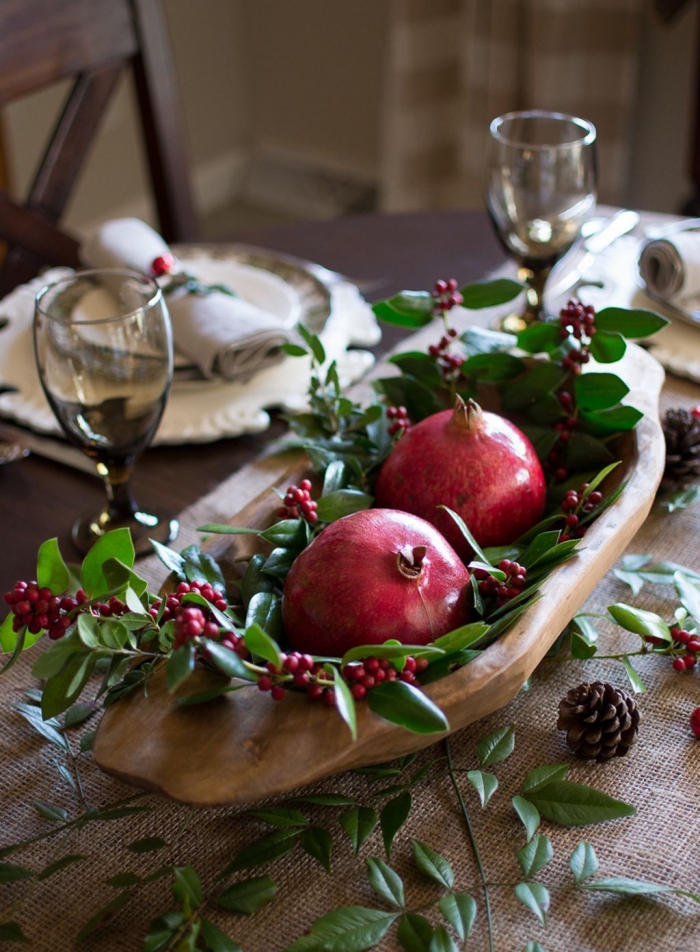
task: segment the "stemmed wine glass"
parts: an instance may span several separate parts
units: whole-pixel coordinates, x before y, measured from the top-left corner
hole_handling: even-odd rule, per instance
[[[34,343],[39,376],[48,401],[68,439],[93,460],[106,488],[107,504],[98,514],[77,520],[71,534],[76,547],[84,553],[109,529],[129,527],[137,554],[149,552],[149,538],[165,543],[175,537],[179,527],[175,520],[139,509],[129,487],[134,462],[148,445],[158,427],[166,402],[173,374],[172,328],[161,290],[153,279],[138,272],[103,269],[73,273],[42,289],[35,300]]]
[[[586,120],[558,113],[534,110],[508,113],[493,120],[490,126],[488,177],[486,189],[486,204],[498,237],[505,249],[519,264],[518,276],[527,286],[525,311],[521,314],[510,315],[501,323],[504,330],[517,332],[532,323],[544,319],[544,286],[553,266],[573,245],[595,206],[597,190],[597,155],[595,127]]]

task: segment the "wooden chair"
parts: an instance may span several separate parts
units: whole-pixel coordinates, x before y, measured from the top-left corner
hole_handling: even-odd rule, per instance
[[[5,191],[0,189],[0,241],[6,241],[7,252],[0,271],[0,295],[34,276],[44,264],[78,266],[78,241],[57,226],[109,100],[124,68],[133,67],[143,132],[161,231],[168,242],[195,238],[196,227],[184,149],[183,125],[167,33],[159,0],[1,0],[0,7],[0,105],[62,79],[75,78],[60,118],[55,126],[24,205],[13,202]]]

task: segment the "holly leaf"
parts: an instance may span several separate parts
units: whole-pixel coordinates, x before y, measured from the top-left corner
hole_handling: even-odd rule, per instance
[[[195,646],[189,643],[186,643],[172,653],[166,665],[166,682],[168,690],[172,694],[189,676],[193,672],[195,665]]]
[[[61,554],[56,537],[43,542],[38,553],[36,578],[39,586],[49,588],[54,595],[63,594],[70,584],[70,572]]]
[[[592,339],[590,345],[590,352],[592,357],[599,363],[612,363],[622,359],[626,351],[627,344],[624,338],[619,332],[605,331],[598,331]]]
[[[341,489],[324,496],[317,502],[317,514],[320,521],[325,522],[333,522],[345,516],[370,508],[374,500],[372,496],[357,489]]]
[[[511,725],[498,729],[478,742],[476,750],[480,765],[486,766],[503,761],[513,752],[515,739],[514,729]]]
[[[103,563],[110,559],[116,559],[131,569],[134,563],[135,555],[134,547],[128,528],[120,528],[108,532],[99,538],[89,551],[82,564],[81,573],[82,586],[87,595],[92,599],[99,597],[109,591],[109,585],[102,569]]]
[[[522,293],[525,287],[522,283],[511,279],[503,278],[479,281],[464,286],[461,290],[463,300],[462,306],[468,309],[480,309],[497,306],[509,302]]]
[[[606,373],[590,373],[579,375],[576,379],[574,385],[574,392],[577,404],[581,410],[592,411],[602,410],[615,406],[629,393],[629,388],[617,375]]]
[[[657,332],[669,323],[667,319],[648,309],[627,309],[616,307],[608,307],[596,312],[596,329],[600,332],[615,331],[622,334],[627,338],[640,338],[649,336]]]
[[[608,612],[616,623],[626,630],[646,638],[653,637],[661,640],[667,644],[671,643],[670,628],[663,619],[655,613],[621,603],[617,603],[608,607]]]
[[[368,693],[369,708],[376,714],[388,721],[403,727],[410,731],[420,734],[441,733],[449,730],[449,724],[443,712],[420,690],[407,683],[400,681],[383,681]]]
[[[246,646],[252,654],[257,655],[266,661],[272,662],[278,670],[281,668],[281,659],[279,647],[275,641],[257,624],[255,623],[246,628],[244,635],[244,641]]]

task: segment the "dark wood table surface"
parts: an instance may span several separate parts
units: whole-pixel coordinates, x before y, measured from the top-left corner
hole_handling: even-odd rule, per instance
[[[329,222],[298,223],[243,230],[231,235],[231,239],[291,253],[364,281],[377,282],[366,295],[371,301],[403,288],[430,289],[437,278],[455,277],[462,283],[477,279],[504,260],[485,212],[449,212],[351,217]],[[43,540],[57,535],[65,558],[77,559],[70,538],[70,528],[77,515],[98,511],[104,503],[104,488],[98,479],[35,455],[0,468],[0,593],[8,591],[17,579],[34,578],[37,549]],[[198,499],[263,450],[267,441],[282,434],[285,425],[276,418],[266,432],[213,443],[149,449],[137,463],[134,479],[135,496],[142,506],[157,505],[175,514]],[[400,330],[385,327],[383,339],[376,351],[379,356],[400,338]]]

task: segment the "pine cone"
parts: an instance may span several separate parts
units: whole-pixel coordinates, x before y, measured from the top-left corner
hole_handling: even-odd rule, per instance
[[[686,409],[670,409],[666,413],[662,424],[666,443],[666,462],[664,476],[665,481],[681,484],[692,482],[700,473],[700,420]]]
[[[584,683],[569,691],[564,699],[560,702],[557,729],[567,731],[567,745],[580,757],[604,761],[616,756],[624,756],[636,739],[640,717],[636,701],[624,691],[606,683],[597,681],[592,683]]]

